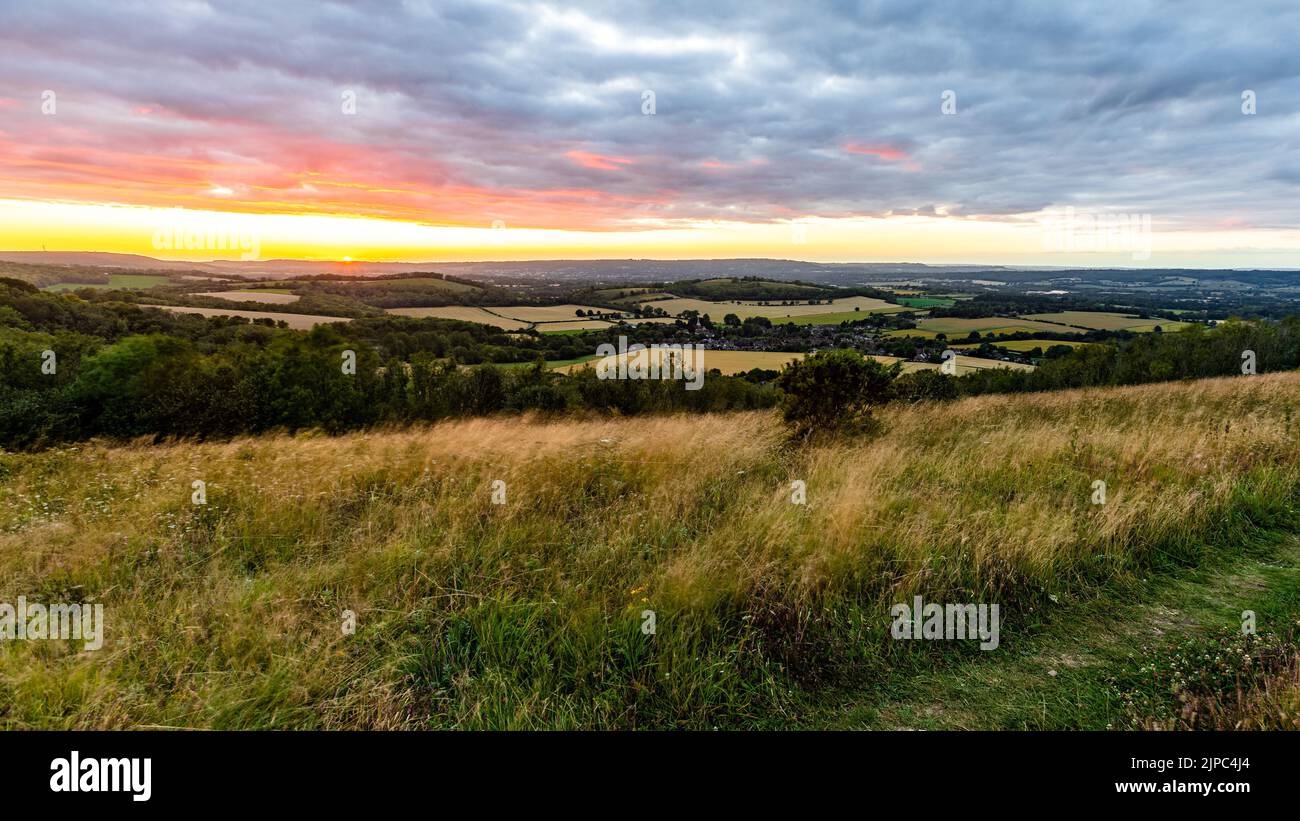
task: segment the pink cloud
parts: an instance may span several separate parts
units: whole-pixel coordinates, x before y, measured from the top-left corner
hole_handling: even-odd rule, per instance
[[[583,167],[601,170],[622,170],[623,166],[633,164],[633,160],[627,158],[604,155],[578,150],[571,150],[564,155]]]
[[[852,142],[847,142],[842,145],[842,150],[848,153],[874,156],[884,160],[892,162],[906,159],[908,155],[904,150],[884,144],[875,145]]]

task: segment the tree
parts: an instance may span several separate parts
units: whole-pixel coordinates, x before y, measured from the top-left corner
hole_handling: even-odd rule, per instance
[[[783,392],[782,407],[784,418],[795,435],[803,438],[835,430],[851,432],[866,430],[872,425],[871,408],[890,400],[891,384],[901,371],[901,362],[886,366],[874,359],[865,358],[856,350],[840,349],[820,352],[785,366],[776,383]]]

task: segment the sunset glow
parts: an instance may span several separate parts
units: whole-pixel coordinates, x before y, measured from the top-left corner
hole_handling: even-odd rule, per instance
[[[11,11],[0,44],[0,250],[122,251],[171,259],[213,259],[221,248],[158,247],[153,237],[179,223],[207,233],[242,232],[259,237],[259,258],[390,260],[765,256],[797,259],[1090,265],[1291,266],[1300,250],[1293,219],[1294,171],[1267,160],[1294,133],[1293,86],[1261,69],[1224,82],[1221,88],[1162,92],[1138,109],[1106,92],[1104,59],[1084,72],[1046,62],[1028,76],[1015,61],[973,69],[979,88],[951,90],[950,72],[964,68],[955,52],[932,52],[887,76],[835,67],[831,46],[790,37],[791,21],[773,12],[710,32],[700,23],[689,37],[673,37],[642,20],[526,5],[495,6],[466,24],[414,3],[385,17],[356,8],[300,8],[293,25],[315,32],[290,55],[276,37],[284,22],[269,5],[262,20],[228,17],[207,5],[172,4],[164,16],[141,8],[83,8],[71,19],[43,4]],[[1153,257],[1146,261],[1123,254],[1070,254],[1046,248],[1038,219],[1060,207],[1151,217]],[[927,47],[925,11],[914,20],[857,31],[854,48],[864,54]],[[1089,18],[1062,20],[1075,39],[1158,65],[1160,54],[1126,50],[1127,31],[1097,30]],[[1239,96],[1247,84],[1271,105],[1243,117]],[[1224,38],[1236,65],[1258,52]],[[1027,47],[1014,33],[998,32],[1007,55]],[[1232,156],[1217,154],[1231,134]],[[433,48],[445,69],[424,57]]]

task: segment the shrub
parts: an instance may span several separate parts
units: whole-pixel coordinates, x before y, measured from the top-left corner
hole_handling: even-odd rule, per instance
[[[776,381],[783,393],[782,408],[785,420],[796,436],[805,437],[824,431],[860,432],[871,426],[871,407],[888,401],[891,394],[891,384],[901,370],[901,364],[886,366],[853,350],[822,351],[802,360],[787,364]]]

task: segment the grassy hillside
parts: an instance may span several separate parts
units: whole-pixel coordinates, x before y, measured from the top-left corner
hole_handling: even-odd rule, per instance
[[[1126,652],[1174,637],[1201,642],[1254,606],[1271,649],[1244,714],[1264,727],[1284,724],[1296,700],[1290,627],[1300,616],[1300,583],[1274,534],[1294,529],[1300,490],[1300,373],[974,400],[886,409],[880,436],[797,450],[787,447],[775,415],[764,413],[555,422],[483,418],[397,432],[125,447],[85,444],[37,454],[0,454],[0,598],[104,602],[109,634],[101,651],[50,642],[0,643],[0,727],[324,727],[1155,726],[1169,708],[1164,680],[1120,654],[1084,678],[1047,675],[1113,632],[1122,607],[1150,620],[1175,597],[1206,596],[1194,620],[1118,641]],[[889,607],[916,594],[932,601],[1001,603],[1002,645],[989,653],[958,642],[892,642]],[[791,480],[807,482],[807,505],[791,503]],[[191,504],[192,481],[207,482],[207,506]],[[1107,482],[1107,504],[1090,503],[1097,479]],[[357,613],[355,635],[341,629],[345,609]],[[642,633],[644,610],[655,611],[656,634]],[[506,482],[506,504],[491,503],[497,479]],[[1178,659],[1155,643],[1149,659]]]

